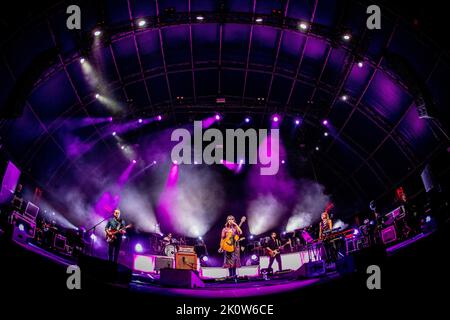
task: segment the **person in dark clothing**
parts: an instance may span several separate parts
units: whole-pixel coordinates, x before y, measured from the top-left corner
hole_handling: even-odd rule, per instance
[[[269,263],[268,268],[271,269],[274,262],[276,259],[278,266],[278,268],[281,272],[282,268],[282,261],[280,253],[280,250],[282,246],[281,240],[278,239],[277,234],[277,233],[272,231],[271,236],[266,245],[266,248],[269,253]]]
[[[114,210],[114,217],[109,220],[106,225],[105,230],[109,247],[108,253],[108,257],[109,261],[114,261],[112,262],[117,263],[123,234],[127,233],[126,232],[126,225],[124,220],[120,218],[121,213],[119,209]]]

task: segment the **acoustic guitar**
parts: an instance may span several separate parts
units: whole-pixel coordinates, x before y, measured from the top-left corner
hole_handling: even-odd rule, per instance
[[[238,235],[232,236],[232,231],[228,232],[227,233],[226,237],[221,240],[219,252],[223,252],[224,251],[229,252],[233,252],[235,249],[235,243],[239,241],[240,239]],[[246,220],[246,217],[244,216],[243,216],[240,221],[239,226],[239,229]]]

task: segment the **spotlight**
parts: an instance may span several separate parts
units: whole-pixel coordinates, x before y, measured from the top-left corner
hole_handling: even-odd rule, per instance
[[[250,118],[248,117],[246,117],[245,120],[246,123],[249,123],[250,122]]]
[[[134,164],[136,164],[137,161],[133,159],[132,162]]]
[[[177,165],[179,163],[177,162],[179,161],[175,160],[174,159],[173,164]]]
[[[253,254],[251,257],[252,260],[255,261],[259,258],[258,257],[256,254]]]
[[[122,144],[121,149],[124,150],[125,148],[124,144],[123,146]]]
[[[122,239],[126,239],[126,235],[122,235]]]
[[[254,237],[255,236],[251,235],[250,234],[249,239],[253,239]]]
[[[272,118],[273,123],[274,122],[278,122],[279,120],[279,116],[278,115],[274,115]]]
[[[353,231],[353,235],[355,235],[355,236],[359,234],[359,230],[358,229],[354,229]]]
[[[242,164],[244,163],[244,160],[242,159],[240,159],[239,163]]]
[[[282,231],[284,232],[281,234],[286,235],[286,231]]]
[[[342,37],[343,40],[348,41],[351,39],[351,34],[349,33],[345,33]]]
[[[199,21],[203,21],[204,19],[204,17],[202,16],[198,16],[195,18]]]
[[[141,253],[143,250],[143,248],[141,244],[139,243],[138,242],[135,246],[135,252]]]
[[[199,163],[196,161],[194,161],[194,164],[197,165]]]
[[[208,257],[209,256],[203,256],[202,259],[203,262],[207,262],[209,260]]]
[[[259,17],[260,18],[256,18],[255,21],[255,22],[259,23],[263,22],[263,19]]]
[[[113,121],[113,117],[108,117],[108,121],[111,122]]]
[[[144,27],[146,25],[146,21],[143,19],[139,21],[138,24],[139,27]]]
[[[324,136],[327,137],[329,135],[328,132],[324,132]]]
[[[97,37],[98,37],[103,33],[99,30],[95,30],[94,32],[94,36]]]
[[[95,242],[97,238],[98,237],[94,234],[90,234],[92,235],[90,237],[93,242]]]
[[[426,223],[429,223],[431,220],[431,216],[426,216],[426,220],[425,218]]]
[[[158,121],[161,121],[162,120],[162,116],[160,115],[158,115],[157,118]]]
[[[319,147],[317,145],[315,148],[316,151],[319,151]]]
[[[200,235],[198,238],[199,240],[203,240],[203,239]]]
[[[285,160],[282,160],[281,163],[284,164],[285,164]]]
[[[153,163],[154,164],[158,163],[154,160]]]
[[[96,100],[97,98],[98,100],[100,96],[97,92],[95,95]]]
[[[25,229],[23,224],[19,224],[19,229],[20,231],[24,231],[24,229]]]
[[[344,94],[344,95],[341,96],[341,100],[343,101],[347,101],[348,100],[348,96]]]
[[[218,122],[221,118],[222,117],[218,114],[216,114],[215,118]]]
[[[324,119],[322,122],[323,125],[327,125],[328,124],[328,120]]]
[[[143,119],[139,119],[138,122],[141,123],[143,122]]]
[[[361,68],[363,67],[363,61],[359,61],[357,64],[358,67]]]
[[[295,125],[299,125],[300,124],[300,120],[299,119],[295,119]]]
[[[299,28],[302,30],[307,30],[308,28],[308,24],[304,22],[302,22],[299,24]]]
[[[85,63],[85,58],[80,58],[80,62],[81,64]]]
[[[112,135],[115,136],[117,136],[115,135],[117,134],[115,130],[113,133],[112,131]]]

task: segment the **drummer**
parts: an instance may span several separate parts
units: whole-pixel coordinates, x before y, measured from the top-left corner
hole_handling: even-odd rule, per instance
[[[163,239],[164,246],[165,245],[169,245],[175,243],[175,239],[173,237],[172,233],[168,233]]]

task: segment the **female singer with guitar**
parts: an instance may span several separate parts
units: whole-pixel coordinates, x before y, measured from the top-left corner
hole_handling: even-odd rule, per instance
[[[222,230],[221,235],[221,240],[219,252],[224,252],[224,263],[223,267],[229,269],[229,277],[236,277],[236,268],[240,267],[240,256],[239,237],[242,233],[241,226],[246,219],[245,217],[242,217],[239,225],[237,225],[234,216],[230,215],[227,218],[225,226]]]

